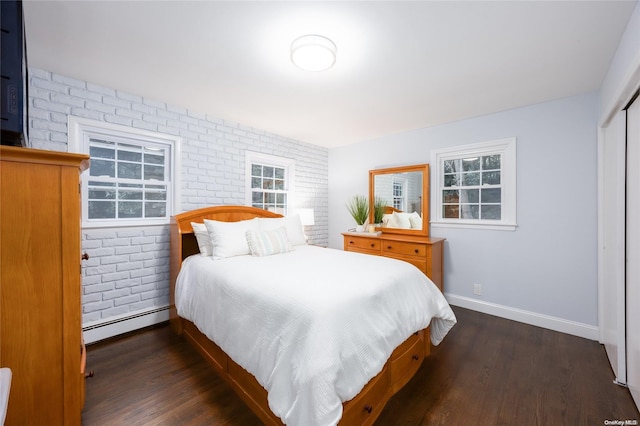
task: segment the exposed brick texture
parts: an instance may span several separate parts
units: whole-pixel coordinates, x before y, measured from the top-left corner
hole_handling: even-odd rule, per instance
[[[307,229],[311,244],[328,245],[328,149],[294,140],[162,102],[34,68],[29,68],[29,143],[32,148],[67,151],[67,119],[71,115],[182,137],[181,203],[183,211],[214,205],[245,204],[245,154],[248,150],[295,159],[295,208],[314,208],[316,225]],[[82,229],[82,247],[91,257],[83,266],[83,321],[85,325],[149,308],[167,306],[169,299],[169,226]]]

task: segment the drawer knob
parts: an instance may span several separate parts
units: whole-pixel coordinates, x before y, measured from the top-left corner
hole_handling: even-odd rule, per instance
[[[374,243],[371,243],[370,246],[371,247],[373,248],[375,245]]]
[[[86,252],[82,254],[81,259],[84,260],[89,260],[89,256]]]
[[[418,359],[419,361],[419,356],[414,354],[412,357],[412,359],[417,361]]]
[[[365,411],[370,414],[372,412],[373,408],[372,406],[367,404],[367,405],[364,406],[364,411]]]
[[[417,255],[419,253],[419,249],[415,249],[414,251]]]
[[[349,243],[350,244],[354,244],[354,241],[350,240]]]
[[[390,250],[392,249],[392,246],[388,245],[390,246],[387,246],[387,249]]]

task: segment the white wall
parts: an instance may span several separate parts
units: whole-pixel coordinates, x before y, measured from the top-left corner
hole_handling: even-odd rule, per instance
[[[312,243],[323,244],[327,243],[328,152],[326,148],[301,142],[210,116],[155,99],[149,99],[43,70],[30,68],[29,73],[29,141],[33,148],[67,151],[67,121],[69,115],[73,115],[182,137],[181,203],[183,211],[214,205],[245,203],[245,151],[250,150],[290,158],[296,161],[294,208],[315,208],[315,226],[306,229]],[[164,319],[153,312],[169,305],[169,226],[82,229],[82,248],[91,258],[82,264],[83,293],[83,326],[91,328],[91,336],[84,335],[88,343],[129,329],[121,320],[149,312],[145,321],[137,320],[130,327],[143,326]],[[104,324],[113,324],[113,328],[105,331]],[[99,334],[96,327],[103,327]]]
[[[354,225],[344,206],[347,199],[353,194],[368,194],[368,169],[430,162],[430,150],[509,137],[517,137],[517,231],[502,231],[432,228],[431,236],[445,237],[445,292],[451,303],[591,338],[597,340],[596,211],[596,128],[599,96],[593,93],[525,107],[439,126],[401,133],[344,147],[329,150],[329,245],[334,248],[342,248],[341,233]],[[482,284],[482,296],[473,295],[473,283]]]

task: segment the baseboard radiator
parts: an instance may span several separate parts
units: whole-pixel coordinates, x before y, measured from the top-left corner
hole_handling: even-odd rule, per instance
[[[169,305],[166,306],[153,308],[130,313],[120,316],[88,323],[83,326],[83,333],[85,344],[93,343],[142,328],[164,322],[169,320]]]

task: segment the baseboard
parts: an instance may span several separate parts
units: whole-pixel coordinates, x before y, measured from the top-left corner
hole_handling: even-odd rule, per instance
[[[445,293],[445,297],[451,305],[469,309],[507,319],[564,333],[597,341],[599,340],[599,328],[595,326],[537,313],[469,298],[461,296]]]
[[[533,312],[477,300],[461,296],[445,293],[445,297],[451,305],[461,307],[515,321],[585,338],[597,341],[599,340],[599,331],[598,327]],[[169,320],[169,307],[165,306],[128,314],[121,316],[85,324],[83,328],[84,339],[86,344],[92,343],[122,334]]]
[[[134,312],[119,316],[84,324],[83,329],[83,333],[85,344],[89,344],[122,334],[169,320],[169,306],[163,306]]]

